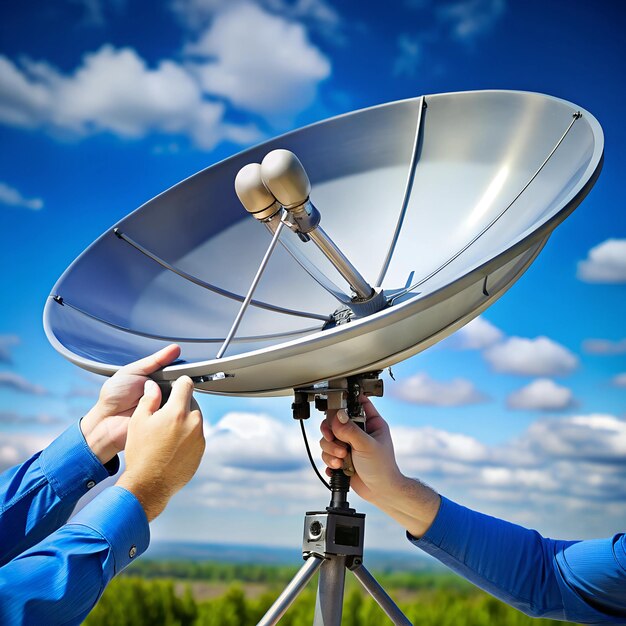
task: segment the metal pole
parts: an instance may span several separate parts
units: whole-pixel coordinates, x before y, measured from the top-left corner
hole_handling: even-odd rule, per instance
[[[277,227],[271,242],[263,258],[246,296],[242,304],[230,330],[216,356],[217,360],[221,358],[225,352],[233,337],[237,330],[245,312],[252,299],[252,297],[265,268],[278,241],[283,225],[282,221]]]
[[[335,555],[325,560],[320,570],[318,582],[318,590],[315,609],[314,626],[341,626],[346,566],[346,556]]]
[[[258,622],[257,626],[273,626],[277,623],[324,562],[323,558],[314,555],[309,557],[297,573],[261,620]]]
[[[419,101],[413,149],[401,209],[398,218],[394,234],[375,285],[379,288],[382,284],[390,264],[400,233],[403,224],[411,194],[417,162],[421,132],[423,112],[426,106],[425,98],[422,96]]]
[[[356,269],[320,226],[307,232],[309,236],[352,288],[360,299],[369,299],[375,291],[371,286]]]
[[[410,622],[382,587],[364,566],[362,565],[352,570],[354,575],[390,619],[396,626],[412,626]]]
[[[335,298],[343,304],[349,304],[352,298],[326,276],[323,272],[316,267],[306,255],[301,252],[302,248],[287,237],[280,240],[282,245],[293,258],[320,286],[326,290]],[[282,223],[280,215],[277,215],[263,223],[273,236],[278,225]]]

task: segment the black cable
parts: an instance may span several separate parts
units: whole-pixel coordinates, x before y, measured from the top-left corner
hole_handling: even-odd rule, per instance
[[[304,425],[304,420],[300,419],[301,429],[306,450],[311,464],[316,474],[320,480],[329,491],[331,488],[329,484],[323,477],[316,465],[313,458],[308,441]]]

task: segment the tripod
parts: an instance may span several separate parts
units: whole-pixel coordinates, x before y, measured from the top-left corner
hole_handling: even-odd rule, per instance
[[[257,626],[272,626],[276,624],[314,575],[319,571],[318,585],[315,610],[314,626],[341,626],[346,569],[351,570],[357,579],[396,626],[411,626],[410,622],[363,564],[365,516],[350,507],[347,499],[351,478],[342,470],[332,470],[330,481],[331,501],[324,511],[307,512],[305,516],[302,554],[305,560],[304,564],[261,620]],[[294,391],[295,399],[293,404],[294,418],[302,420],[310,416],[309,401],[314,398],[316,408],[323,410],[345,408],[350,418],[364,428],[365,420],[358,399],[361,392],[370,395],[382,395],[382,382],[378,377],[379,372],[330,381],[327,388],[299,389]]]

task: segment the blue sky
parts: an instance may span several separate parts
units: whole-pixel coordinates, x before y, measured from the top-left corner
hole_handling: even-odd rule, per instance
[[[101,381],[64,361],[47,343],[40,321],[45,300],[62,271],[91,241],[134,208],[185,177],[253,143],[316,120],[383,102],[430,93],[495,88],[537,91],[568,99],[596,115],[605,133],[605,165],[598,182],[584,203],[560,226],[527,274],[476,322],[448,340],[394,368],[396,382],[386,378],[387,394],[378,404],[396,431],[401,467],[462,502],[563,537],[603,536],[623,529],[626,507],[626,218],[621,191],[626,159],[626,126],[623,120],[626,9],[620,1],[408,0],[386,3],[315,0],[171,0],[159,3],[136,0],[61,0],[4,3],[0,9],[0,223],[4,237],[0,249],[2,306],[0,316],[0,467],[6,468],[44,444],[93,404]],[[209,434],[207,452],[199,475],[155,524],[154,533],[159,538],[299,545],[303,510],[325,504],[327,496],[307,467],[286,399],[246,399],[200,396]],[[369,545],[392,548],[404,546],[403,533],[382,517],[372,513],[368,528]],[[250,534],[250,515],[269,529],[262,538]],[[317,438],[317,416],[308,425],[313,439]]]

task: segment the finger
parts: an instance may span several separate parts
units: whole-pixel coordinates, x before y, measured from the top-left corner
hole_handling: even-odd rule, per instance
[[[134,412],[133,411],[133,416],[140,416],[151,415],[158,410],[161,402],[161,391],[158,385],[150,379],[147,379],[144,385],[144,394],[140,399]]]
[[[181,348],[175,344],[170,344],[161,350],[134,362],[126,365],[120,370],[127,374],[132,374],[146,376],[151,374],[165,367],[180,356]]]
[[[384,432],[384,429],[388,428],[388,424],[380,414],[368,397],[362,394],[358,399],[362,406],[366,416],[366,429],[369,434],[373,435],[379,432]]]
[[[371,445],[373,441],[371,437],[360,428],[353,422],[349,420],[345,423],[341,423],[336,415],[331,424],[332,431],[337,439],[350,445],[354,450],[361,451],[367,450]]]
[[[338,409],[336,416],[338,421],[342,424],[346,424],[349,420],[350,419],[346,410],[344,409],[340,409],[339,411]]]
[[[324,439],[332,442],[335,438],[332,432],[330,424],[329,419],[325,419],[321,422],[320,429]]]
[[[322,460],[329,468],[334,469],[342,469],[344,464],[344,460],[328,454],[322,452]]]
[[[192,407],[189,414],[189,418],[190,422],[197,426],[200,431],[203,432],[203,420],[201,411]],[[195,401],[192,397],[192,405]]]
[[[190,377],[186,376],[182,376],[173,383],[171,392],[165,406],[167,406],[175,408],[177,412],[184,414],[186,416],[190,413],[193,390],[193,383]]]
[[[343,460],[343,464],[342,468],[345,475],[348,476],[353,476],[356,472],[352,460],[351,454],[348,454],[346,458]]]
[[[344,458],[348,455],[347,445],[337,441],[333,442],[329,442],[323,439],[320,442],[320,446],[323,452],[339,458]]]
[[[368,396],[361,394],[359,397],[359,401],[363,408],[366,416],[368,419],[376,417],[381,417],[374,405],[371,401]]]

